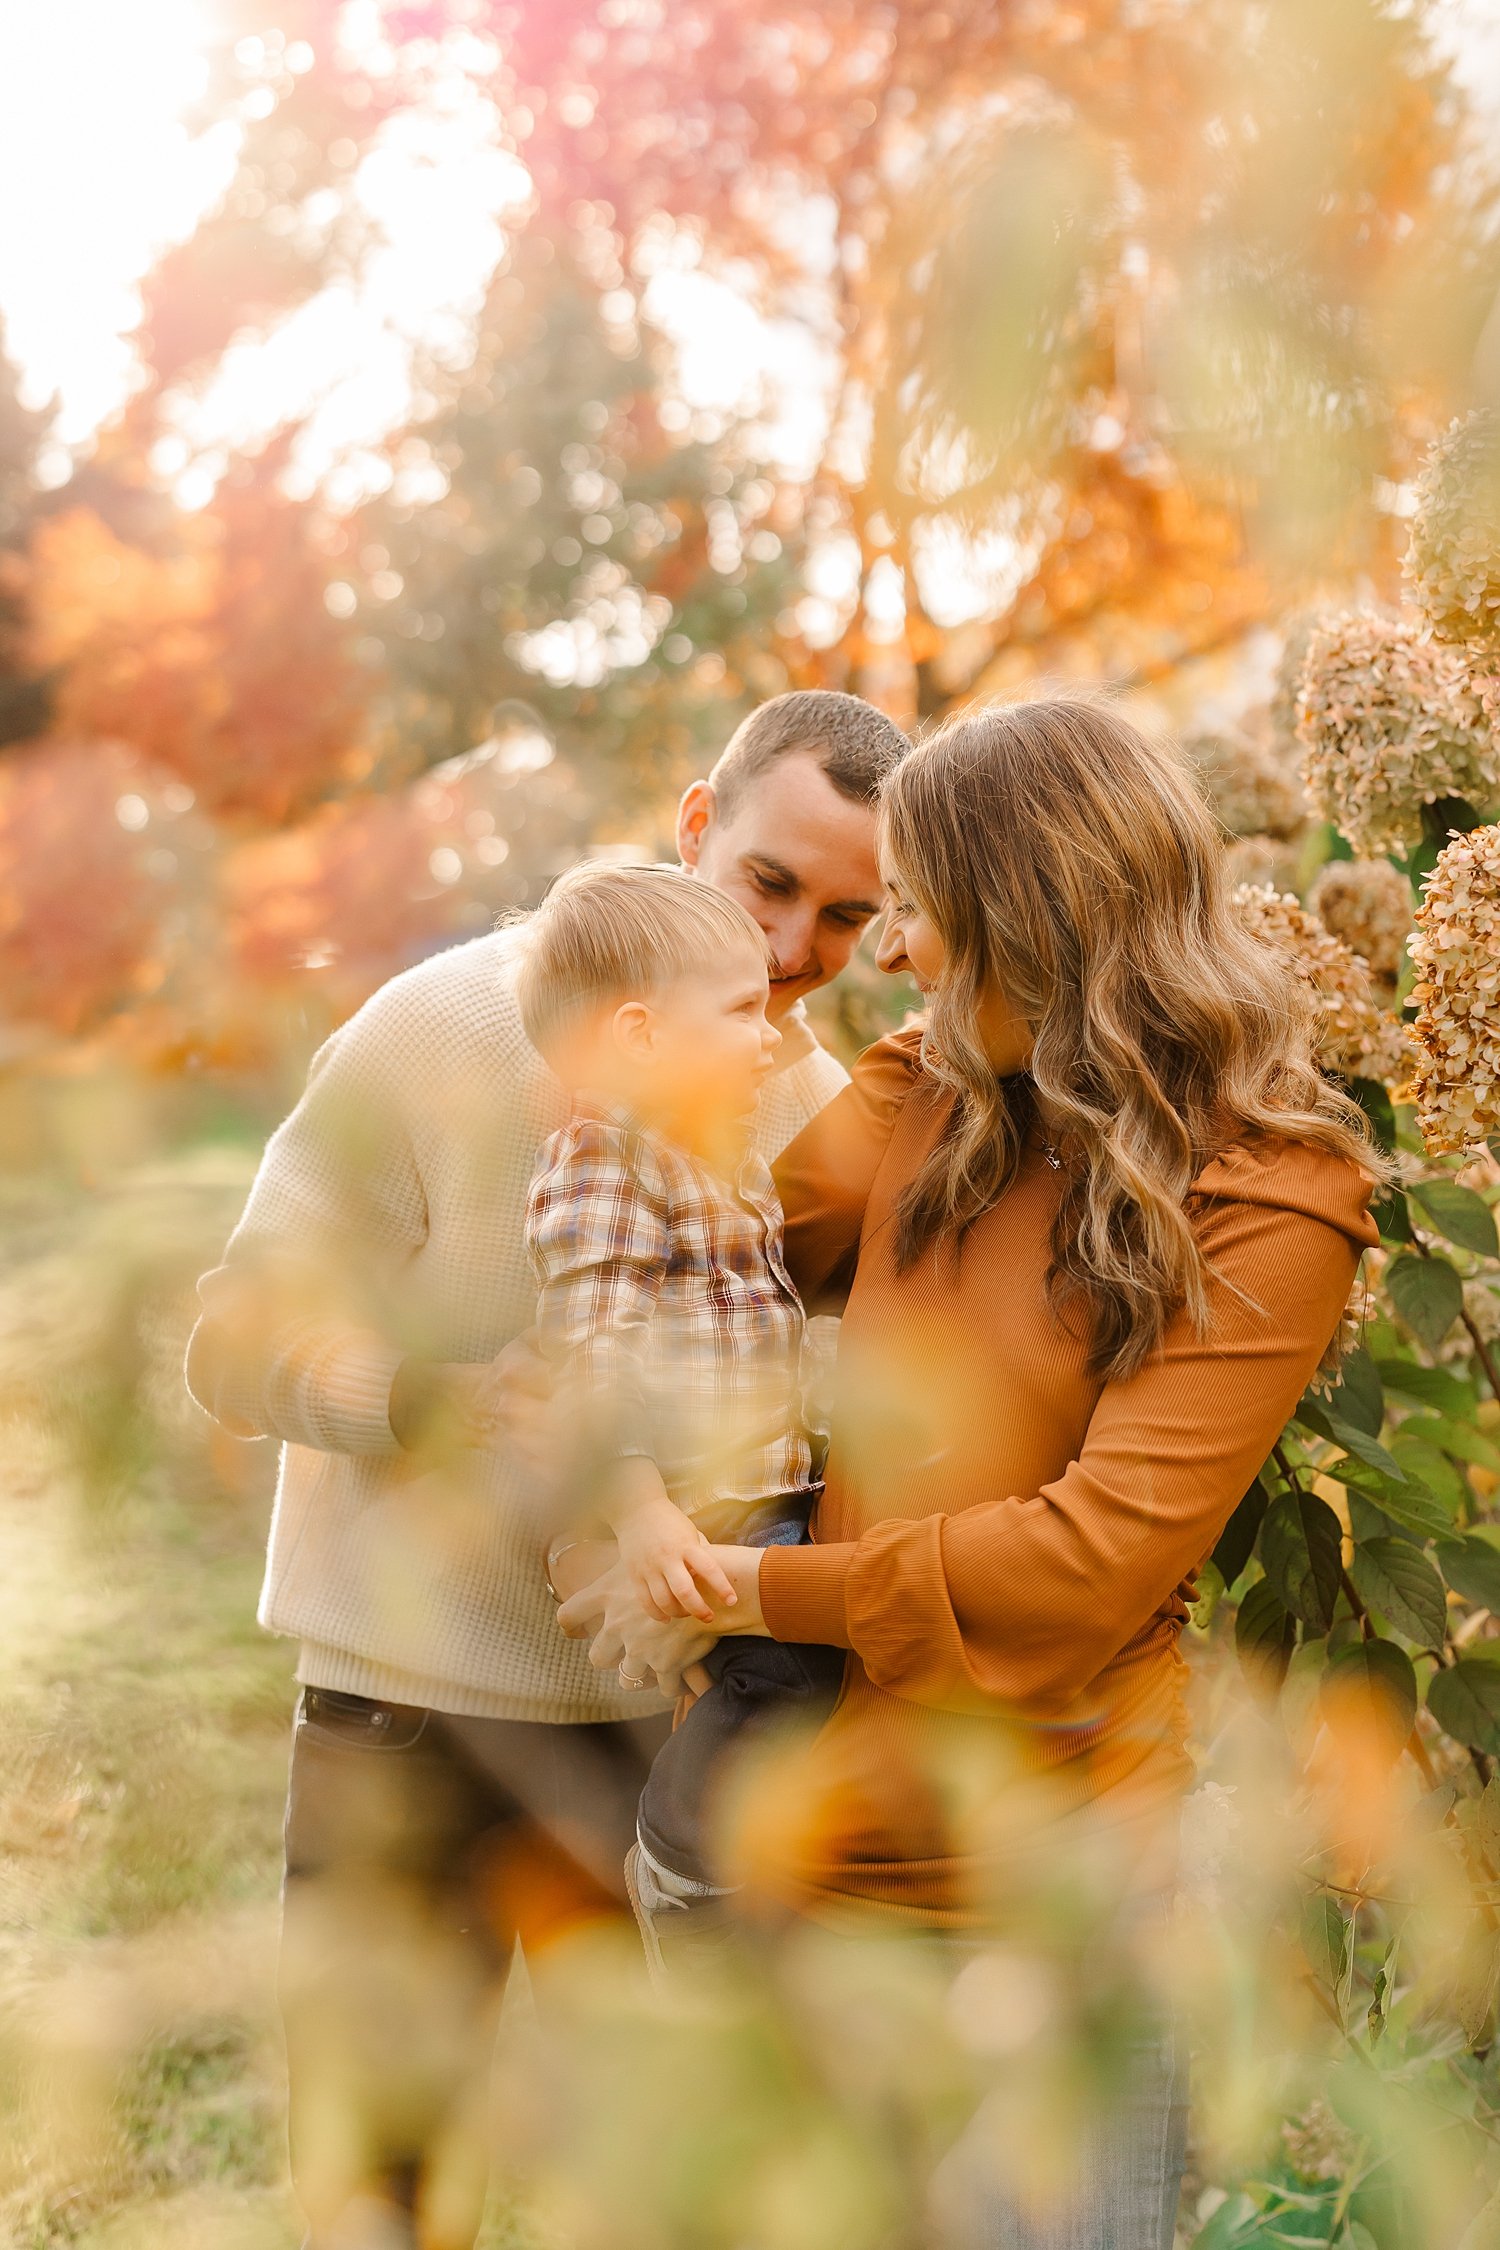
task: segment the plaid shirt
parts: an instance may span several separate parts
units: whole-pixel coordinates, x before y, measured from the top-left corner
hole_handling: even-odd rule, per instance
[[[674,1501],[690,1516],[712,1515],[720,1537],[760,1502],[815,1490],[800,1398],[804,1313],[783,1259],[783,1216],[768,1168],[759,1154],[746,1154],[732,1183],[621,1109],[583,1105],[543,1149],[527,1203],[527,1240],[539,1289],[538,1325],[542,1345],[578,1415],[579,1433],[613,1454],[639,1453],[654,1459]]]

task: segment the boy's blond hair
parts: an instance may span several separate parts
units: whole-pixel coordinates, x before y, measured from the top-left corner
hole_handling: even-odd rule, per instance
[[[763,932],[740,904],[683,870],[662,866],[585,863],[565,873],[526,922],[517,990],[524,1030],[533,1045],[544,1055],[588,1017],[629,999],[643,999],[702,970],[707,960],[738,952],[766,963],[770,954]]]

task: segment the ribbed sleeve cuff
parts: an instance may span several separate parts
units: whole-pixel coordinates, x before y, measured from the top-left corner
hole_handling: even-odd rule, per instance
[[[759,1583],[761,1610],[771,1636],[783,1642],[825,1645],[852,1649],[845,1598],[847,1577],[857,1550],[853,1542],[822,1545],[770,1546],[764,1550]]]
[[[284,1355],[267,1388],[275,1428],[284,1439],[325,1452],[369,1456],[393,1456],[401,1451],[389,1419],[391,1386],[404,1354],[373,1333],[347,1329],[304,1332]]]

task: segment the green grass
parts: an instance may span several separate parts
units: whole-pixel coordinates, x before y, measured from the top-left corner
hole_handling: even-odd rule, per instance
[[[244,1193],[245,1157],[220,1151],[172,1166],[141,1169],[90,1191],[10,1179],[0,1205],[0,1851],[0,2240],[19,2246],[204,2242],[275,2247],[299,2240],[283,2179],[281,2081],[272,1996],[280,1817],[292,1691],[292,1651],[260,1634],[253,1619],[273,1463],[268,1448],[223,1449],[181,1392],[179,1367],[195,1271],[211,1260]]]

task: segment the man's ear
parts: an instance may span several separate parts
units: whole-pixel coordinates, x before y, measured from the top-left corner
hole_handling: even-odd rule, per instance
[[[637,1062],[649,1061],[655,1053],[656,1018],[648,1003],[635,999],[622,1002],[610,1020],[610,1033],[616,1048],[631,1060]]]
[[[704,838],[718,816],[717,802],[712,786],[705,780],[697,780],[688,787],[680,802],[677,815],[676,842],[680,860],[684,866],[694,868],[698,866]]]

